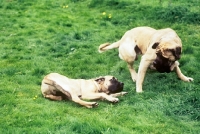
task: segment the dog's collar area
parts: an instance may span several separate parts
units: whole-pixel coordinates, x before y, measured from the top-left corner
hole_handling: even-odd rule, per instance
[[[94,81],[95,84],[98,90],[98,92],[104,92],[102,86],[102,84],[97,82],[98,81]]]

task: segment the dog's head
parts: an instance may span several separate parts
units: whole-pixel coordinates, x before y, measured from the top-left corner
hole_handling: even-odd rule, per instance
[[[96,81],[96,82],[101,85],[101,91],[99,92],[104,92],[108,94],[117,93],[122,91],[123,89],[124,83],[118,81],[117,78],[116,78],[113,76],[102,76],[104,77],[100,77],[94,80]]]
[[[157,71],[162,73],[166,72],[168,73],[172,71],[171,68],[171,67],[175,62],[175,61],[180,59],[181,55],[181,46],[179,44],[172,42],[162,42],[160,43],[156,43],[151,47],[154,49],[156,49],[156,53],[157,57],[156,58],[153,62],[153,66],[155,67]]]

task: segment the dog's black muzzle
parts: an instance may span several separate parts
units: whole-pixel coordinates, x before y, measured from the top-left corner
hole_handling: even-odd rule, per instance
[[[161,73],[166,73],[164,72],[169,73],[171,72],[170,66],[171,67],[174,63],[176,61],[170,61],[170,60],[166,58],[161,55],[157,55],[156,59],[154,60],[153,65],[156,69],[157,71]]]
[[[123,91],[124,83],[120,82],[115,79],[112,79],[111,82],[111,84],[108,88],[109,92],[112,93],[117,93]]]

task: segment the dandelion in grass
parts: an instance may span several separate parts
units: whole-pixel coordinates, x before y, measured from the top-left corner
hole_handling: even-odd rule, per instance
[[[102,15],[106,15],[106,12],[103,12]]]
[[[36,94],[33,99],[35,99],[33,100],[37,99],[38,96]]]
[[[108,18],[111,19],[112,17],[111,13],[110,15],[109,13]]]
[[[64,8],[68,8],[68,5],[64,6],[62,7]]]

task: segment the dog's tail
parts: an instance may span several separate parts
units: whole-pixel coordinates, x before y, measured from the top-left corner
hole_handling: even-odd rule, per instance
[[[116,48],[118,48],[120,44],[120,41],[118,41],[111,44],[109,43],[105,43],[100,45],[98,50],[100,54],[101,53],[104,52],[104,51]]]

